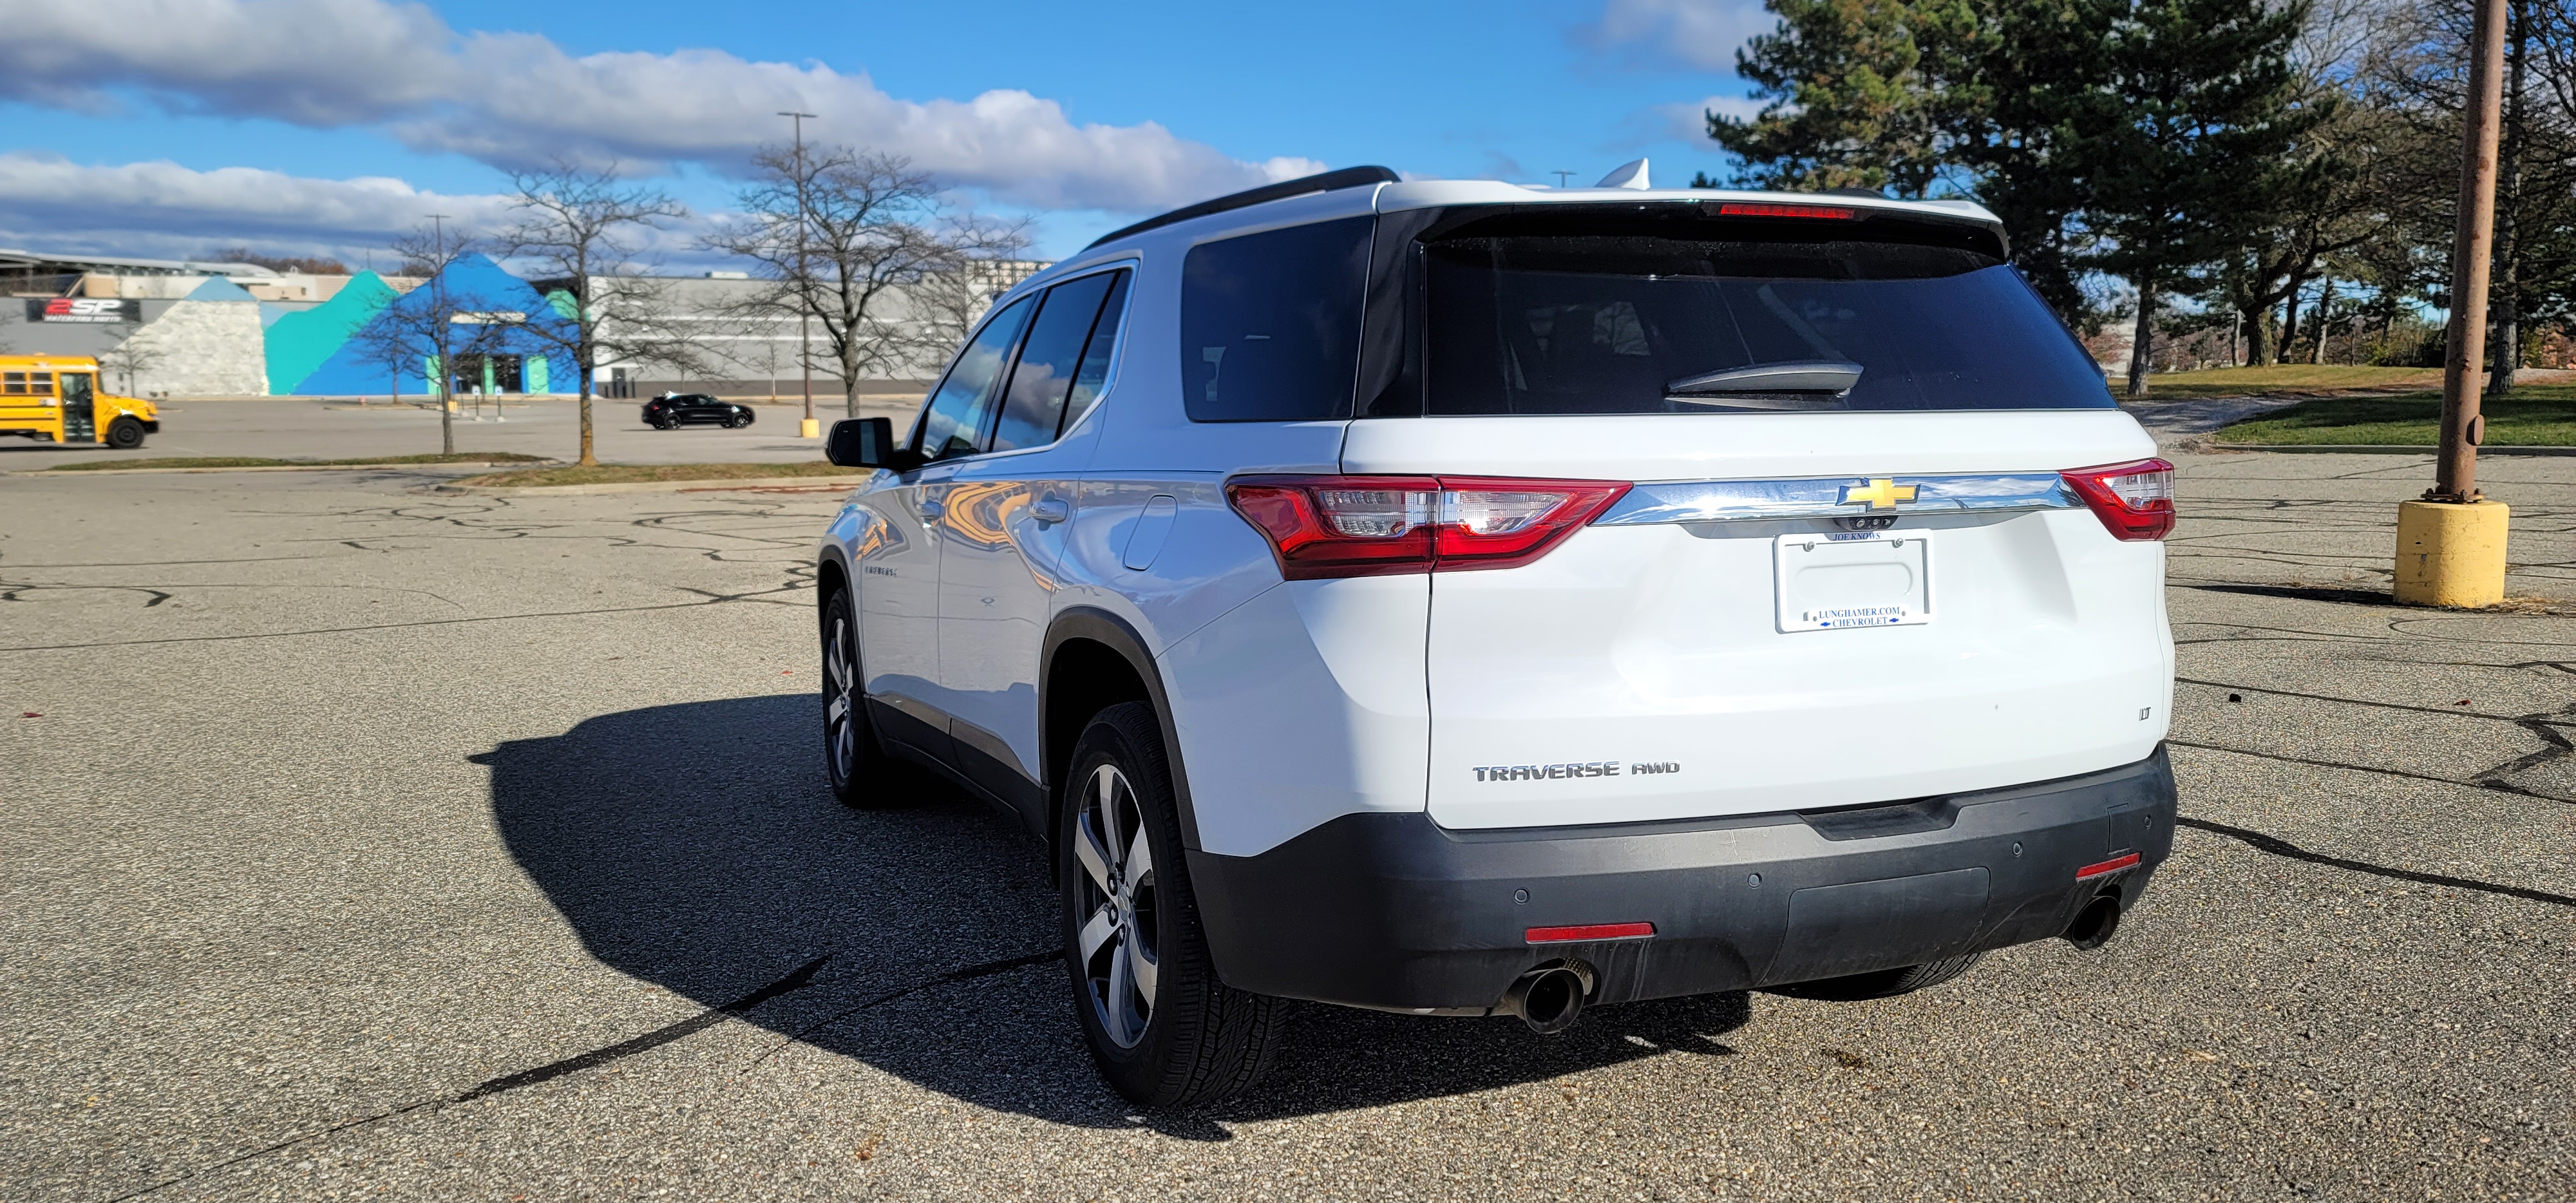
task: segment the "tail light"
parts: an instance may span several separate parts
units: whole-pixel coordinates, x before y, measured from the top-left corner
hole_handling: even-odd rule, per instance
[[[1459,477],[1282,476],[1241,478],[1227,485],[1233,507],[1268,539],[1287,580],[1513,567],[1532,562],[1609,506],[1631,486],[1625,482]]]
[[[2125,541],[2160,541],[2172,531],[2176,518],[2173,495],[2173,465],[2158,458],[2120,464],[2061,472],[2061,477],[2072,487],[2115,538]]]

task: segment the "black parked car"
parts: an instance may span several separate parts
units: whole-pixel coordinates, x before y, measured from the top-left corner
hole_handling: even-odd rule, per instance
[[[712,424],[730,428],[746,427],[754,423],[755,415],[750,407],[729,402],[704,394],[680,394],[672,393],[651,399],[642,406],[642,419],[648,426],[668,430],[691,424]]]

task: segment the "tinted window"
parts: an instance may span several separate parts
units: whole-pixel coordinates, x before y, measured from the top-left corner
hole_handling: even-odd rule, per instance
[[[2027,285],[1996,258],[1968,247],[1854,240],[1685,239],[1656,236],[1517,235],[1426,243],[1427,411],[1434,414],[1716,413],[1810,409],[1899,410],[2106,408],[2114,405],[2099,371]],[[1763,393],[1741,377],[1721,384],[1705,377],[1765,365],[1857,365],[1859,376],[1836,387],[1808,378],[1794,391]]]
[[[1185,258],[1180,326],[1185,407],[1195,421],[1309,420],[1349,415],[1372,219],[1364,216],[1203,243]]]
[[[1130,276],[1125,270],[1114,273],[1115,278],[1076,375],[1062,426],[1067,429],[1084,417],[1105,387],[1110,371],[1127,295]]]
[[[1004,393],[1000,416],[991,450],[997,451],[1045,445],[1056,439],[1070,389],[1112,279],[1108,272],[1072,281],[1047,290]]]
[[[1031,309],[1031,299],[1025,297],[991,319],[962,352],[926,407],[916,448],[928,459],[937,460],[975,453],[995,393],[994,384]]]

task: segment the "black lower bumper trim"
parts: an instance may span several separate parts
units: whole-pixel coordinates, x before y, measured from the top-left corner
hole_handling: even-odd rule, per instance
[[[1192,882],[1221,978],[1251,992],[1395,1010],[1490,1009],[1517,976],[1543,962],[1565,958],[1591,966],[1597,982],[1592,1002],[1614,1002],[1780,985],[1913,964],[2057,936],[2091,898],[2114,892],[2129,907],[2170,851],[2177,793],[2164,749],[2140,763],[2072,778],[1903,805],[1947,822],[1887,821],[1876,826],[1848,811],[1572,829],[1445,831],[1421,813],[1343,815],[1255,857],[1188,853]],[[1652,922],[1652,938],[1530,944],[1529,928]],[[2133,854],[2137,864],[2078,880],[2078,871]]]

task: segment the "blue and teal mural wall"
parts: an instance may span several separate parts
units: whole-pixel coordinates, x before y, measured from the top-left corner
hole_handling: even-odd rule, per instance
[[[275,323],[305,318],[282,349],[273,326],[270,335],[271,391],[306,395],[436,395],[438,373],[449,372],[459,393],[544,393],[577,389],[577,370],[572,353],[529,327],[564,330],[568,295],[543,295],[484,255],[468,255],[451,264],[437,279],[398,296],[372,276],[363,279],[386,294],[369,308],[365,293],[340,313],[326,315],[339,300]],[[479,355],[460,355],[456,364],[441,364],[432,356],[406,354],[394,363],[368,333],[380,323],[416,320],[434,304],[441,297],[459,320],[495,319]],[[278,377],[294,373],[302,356],[311,356],[314,366],[283,388]],[[360,289],[361,280],[352,280],[341,295]]]

